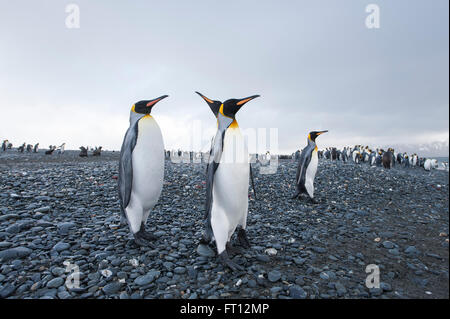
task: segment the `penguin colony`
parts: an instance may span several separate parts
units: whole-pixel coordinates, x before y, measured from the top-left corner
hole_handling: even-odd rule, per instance
[[[248,151],[245,139],[241,133],[236,117],[239,111],[245,104],[260,96],[256,95],[238,99],[233,98],[225,101],[213,100],[200,93],[196,92],[207,104],[212,112],[218,128],[212,139],[206,170],[206,195],[203,233],[200,243],[208,245],[215,243],[218,259],[223,265],[233,270],[242,270],[241,266],[233,262],[229,256],[235,249],[231,244],[231,238],[236,232],[238,245],[245,250],[251,247],[246,233],[248,206],[249,181],[252,177]],[[118,186],[120,207],[122,215],[122,221],[127,223],[134,240],[137,245],[154,247],[152,242],[157,237],[145,230],[146,224],[162,192],[164,176],[164,162],[171,156],[171,152],[165,151],[162,134],[157,122],[151,114],[153,107],[168,96],[164,95],[155,99],[139,101],[132,105],[129,117],[129,126],[125,134],[120,152]],[[301,151],[297,151],[292,157],[299,162],[295,181],[296,191],[292,198],[300,200],[303,194],[314,203],[314,181],[317,170],[319,157],[346,162],[352,160],[356,163],[366,163],[391,168],[397,161],[400,165],[404,163],[406,154],[396,154],[393,149],[372,151],[368,146],[345,147],[342,151],[335,148],[328,148],[323,152],[319,152],[316,143],[316,138],[329,131],[311,131],[307,137],[307,146]],[[191,152],[179,151],[172,153],[180,158],[186,157],[191,160],[196,156]],[[419,165],[419,158],[414,154],[411,166]],[[425,169],[438,163],[430,161],[426,165]],[[87,148],[81,148],[85,155]],[[245,147],[236,147],[241,144]]]
[[[17,148],[17,152],[22,153],[26,152],[29,153],[39,153],[39,143],[33,144],[35,145],[30,144],[26,144],[25,142]],[[45,153],[46,155],[50,155],[56,150],[58,154],[63,154],[65,151],[65,143],[64,143],[58,147],[56,146],[50,145],[48,149]],[[1,152],[5,152],[12,149],[13,148],[13,144],[6,139],[2,141],[1,148]]]
[[[256,194],[246,141],[241,133],[236,117],[237,112],[247,103],[260,96],[255,95],[239,99],[229,99],[223,102],[211,99],[198,92],[196,92],[208,105],[214,116],[217,126],[216,134],[212,139],[206,170],[206,194],[204,224],[204,231],[200,242],[204,244],[215,244],[219,261],[232,270],[242,270],[241,266],[233,262],[228,255],[236,250],[231,244],[231,238],[236,232],[238,245],[245,249],[251,248],[246,232],[248,207],[248,197],[249,179],[252,183],[256,200]],[[151,114],[153,107],[168,96],[164,95],[155,99],[139,101],[132,105],[129,118],[129,126],[124,137],[120,154],[118,183],[119,199],[122,221],[127,223],[136,245],[154,247],[152,242],[158,238],[145,230],[146,223],[159,199],[163,186],[165,160],[176,154],[180,158],[192,160],[197,156],[192,152],[165,152],[162,134],[158,124]],[[340,160],[344,162],[352,161],[357,164],[366,163],[371,166],[377,166],[389,169],[397,165],[407,167],[421,167],[428,171],[439,167],[436,159],[419,158],[417,154],[396,153],[392,147],[386,150],[378,148],[373,150],[367,146],[357,145],[340,149],[332,146],[320,152],[316,143],[317,138],[328,131],[312,131],[308,134],[306,148],[295,152],[292,157],[298,164],[295,180],[296,191],[291,199],[300,199],[305,196],[314,203],[314,181],[318,166],[319,157],[335,161]],[[90,149],[93,156],[101,156],[102,146],[92,148],[81,146],[79,156],[87,158]],[[39,153],[39,143],[33,145],[24,143],[17,148],[18,152]],[[58,147],[51,144],[45,154],[65,154],[65,142]],[[4,140],[1,146],[3,153],[13,148],[9,140]],[[270,158],[270,153],[266,153],[264,159]],[[205,156],[200,152],[201,160]]]
[[[25,142],[17,148],[17,152],[22,153],[26,152],[29,153],[39,153],[39,143],[33,144],[26,144]],[[87,147],[81,146],[79,156],[82,157],[88,157],[88,150],[91,150],[93,156],[101,156],[102,146],[95,147],[95,149]],[[46,155],[51,155],[56,152],[56,153],[61,155],[65,153],[65,149],[66,143],[63,143],[59,146],[53,145],[49,145],[48,149],[43,153]],[[13,148],[13,144],[6,139],[2,141],[1,148],[1,152],[5,152]]]
[[[336,150],[337,157],[333,158],[332,153],[334,148],[327,148],[323,151],[319,151],[319,157],[323,157],[330,160],[340,160],[346,163],[349,159],[357,164],[366,163],[371,166],[383,167],[386,169],[390,169],[398,165],[398,166],[407,168],[414,167],[421,167],[428,171],[439,168],[438,161],[435,159],[431,159],[420,157],[415,153],[408,155],[406,152],[402,153],[398,153],[392,148],[388,148],[386,151],[380,147],[373,150],[368,146],[356,145],[353,147],[345,147],[341,150]],[[443,163],[444,167],[446,167],[447,163]],[[294,158],[296,153],[292,155]]]

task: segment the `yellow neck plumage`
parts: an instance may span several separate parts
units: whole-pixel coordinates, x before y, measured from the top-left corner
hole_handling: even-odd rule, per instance
[[[147,114],[142,117],[144,118],[151,118],[153,117],[149,114]],[[133,105],[131,109],[132,112],[137,113],[135,110],[135,105]]]
[[[234,118],[233,121],[229,127],[232,128],[239,128],[237,121]],[[221,104],[219,111],[219,113],[228,118],[231,118],[227,116],[223,113],[223,104]]]

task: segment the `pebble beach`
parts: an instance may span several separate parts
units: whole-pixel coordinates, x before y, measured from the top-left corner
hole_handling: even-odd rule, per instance
[[[0,298],[35,298],[56,299],[85,298],[157,299],[277,298],[281,299],[378,298],[449,298],[449,221],[448,172],[441,170],[426,171],[422,168],[395,167],[389,170],[364,164],[346,163],[320,159],[315,182],[316,203],[292,199],[297,163],[292,160],[280,160],[275,174],[260,174],[258,163],[253,164],[257,201],[250,187],[249,194],[248,237],[252,247],[233,256],[233,261],[244,267],[244,271],[232,272],[217,262],[214,246],[198,245],[204,227],[205,177],[206,164],[165,162],[165,178],[162,194],[147,224],[147,229],[158,237],[153,247],[139,247],[134,244],[127,225],[121,224],[117,188],[119,152],[106,151],[97,157],[80,158],[77,151],[67,151],[63,154],[44,155],[44,151],[21,154],[11,150],[0,154]],[[378,288],[367,288],[367,265],[376,265],[379,269],[381,282]],[[79,284],[73,287],[67,284],[69,264],[76,267]]]

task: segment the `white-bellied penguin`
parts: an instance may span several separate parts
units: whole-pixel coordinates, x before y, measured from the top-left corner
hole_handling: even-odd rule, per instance
[[[303,193],[307,193],[312,201],[314,202],[314,179],[317,171],[318,163],[317,146],[315,142],[316,138],[320,135],[329,131],[326,130],[324,131],[313,131],[308,134],[307,142],[308,142],[307,146],[302,150],[299,161],[296,177],[296,192],[293,198],[297,198]]]
[[[164,95],[155,99],[139,101],[132,106],[130,113],[130,125],[125,135],[121,149],[119,165],[119,172],[118,181],[120,205],[123,216],[127,221],[136,244],[141,246],[148,245],[152,245],[147,240],[156,240],[155,236],[145,230],[145,224],[151,211],[157,203],[160,196],[163,184],[164,172],[164,146],[163,139],[160,128],[155,120],[150,114],[155,104],[168,96]]]
[[[211,147],[207,173],[205,218],[206,222],[206,228],[201,242],[208,243],[215,241],[219,259],[224,265],[229,267],[233,270],[239,270],[243,268],[231,260],[228,253],[232,250],[230,239],[237,228],[238,243],[245,248],[251,247],[245,232],[247,219],[249,178],[250,169],[248,151],[244,137],[240,131],[235,115],[244,104],[259,96],[255,95],[241,99],[230,99],[222,103],[208,98],[197,92],[207,103],[217,118],[218,128]]]

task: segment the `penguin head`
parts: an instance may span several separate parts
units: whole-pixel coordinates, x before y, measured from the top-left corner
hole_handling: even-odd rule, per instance
[[[261,95],[254,95],[252,96],[240,99],[229,99],[225,101],[219,110],[219,112],[226,116],[234,119],[236,114],[240,109],[243,105],[255,98],[259,97]]]
[[[222,102],[209,99],[198,92],[195,92],[198,94],[205,100],[210,107],[212,111],[215,115],[217,117],[219,113],[227,117],[234,119],[236,114],[242,106],[251,100],[255,98],[259,97],[259,95],[255,95],[240,99],[229,99],[222,103]]]
[[[163,99],[167,97],[168,97],[168,95],[164,95],[152,100],[144,100],[137,102],[132,106],[131,111],[138,114],[142,114],[145,115],[150,114],[152,109],[154,105]]]
[[[308,137],[311,141],[315,142],[315,139],[320,135],[324,133],[328,132],[328,130],[323,130],[325,131],[313,131],[309,133]]]

